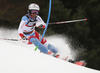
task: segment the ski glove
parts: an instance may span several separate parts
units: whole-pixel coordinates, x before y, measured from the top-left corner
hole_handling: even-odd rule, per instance
[[[29,40],[24,36],[22,36],[23,41],[24,40]]]
[[[37,22],[36,25],[36,27],[41,28],[45,28],[45,26],[46,24],[42,22]]]
[[[39,24],[41,25],[38,27],[42,28],[43,26],[43,24]]]

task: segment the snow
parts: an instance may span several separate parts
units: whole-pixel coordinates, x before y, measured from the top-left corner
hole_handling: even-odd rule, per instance
[[[44,54],[39,52],[39,50],[35,51],[34,50],[35,46],[33,45],[26,45],[26,44],[21,42],[21,41],[16,42],[10,41],[0,40],[0,73],[100,73],[100,71],[95,70],[88,68],[80,66],[64,61],[60,59],[55,58],[51,56],[47,55]],[[70,58],[73,58],[73,55],[72,55],[70,47],[69,47],[67,43],[66,45],[65,39],[60,38],[61,36],[57,37],[59,36],[49,36],[51,37],[46,37],[47,41],[58,47],[62,49],[59,50],[61,50],[61,54],[63,53],[65,54],[61,56],[64,57],[66,55],[70,56]],[[13,34],[9,34],[10,38],[18,38],[16,31],[17,30],[13,31]],[[5,37],[3,36],[6,34],[4,34],[1,36],[2,33],[5,33],[3,32],[0,32],[0,37]],[[16,37],[13,37],[13,35],[16,35]],[[8,32],[10,32],[9,30]],[[67,55],[66,53],[67,51]],[[7,39],[7,36],[6,37]]]

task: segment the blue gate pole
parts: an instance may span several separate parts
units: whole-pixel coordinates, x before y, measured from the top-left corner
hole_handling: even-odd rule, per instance
[[[49,23],[51,10],[51,0],[49,0],[49,8],[48,17],[47,21],[46,26],[43,33],[41,38],[40,41],[41,42],[43,37],[44,37],[46,31]],[[35,51],[37,50],[38,46],[36,46]]]

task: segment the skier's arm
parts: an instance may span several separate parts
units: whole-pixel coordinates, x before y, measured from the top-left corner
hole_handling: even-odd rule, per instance
[[[37,20],[36,27],[41,28],[45,28],[46,23],[45,25],[45,23],[40,16],[37,16]]]
[[[45,23],[41,22],[37,22],[36,25],[36,27],[41,28],[45,28]]]
[[[23,16],[18,29],[19,36],[23,39],[25,39],[25,37],[23,33],[23,27],[25,26],[27,19],[28,18],[24,16],[24,18]]]

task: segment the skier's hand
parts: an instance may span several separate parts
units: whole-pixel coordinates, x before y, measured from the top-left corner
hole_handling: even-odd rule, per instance
[[[36,25],[36,27],[43,28],[45,28],[45,23],[41,22],[37,22]]]
[[[24,36],[22,36],[23,41],[24,40],[29,40]]]

